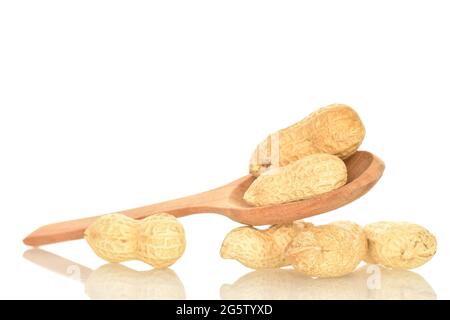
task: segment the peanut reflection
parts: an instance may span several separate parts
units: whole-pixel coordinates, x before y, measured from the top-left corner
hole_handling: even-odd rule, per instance
[[[30,249],[23,254],[24,258],[48,270],[85,284],[85,293],[92,299],[133,299],[137,300],[144,299],[186,299],[185,290],[181,281],[175,272],[170,269],[154,269],[147,271],[137,271],[120,264],[112,263],[106,264],[95,270],[89,268],[44,250],[38,249]]]
[[[224,284],[220,292],[222,299],[229,300],[236,299],[288,299],[321,300],[333,299],[340,300],[348,299],[359,300],[399,299],[420,300],[433,300],[437,298],[435,292],[425,279],[415,272],[403,270],[393,270],[374,265],[365,265],[347,276],[336,278],[310,278],[297,273],[291,269],[270,269],[253,271],[241,277],[234,284]]]

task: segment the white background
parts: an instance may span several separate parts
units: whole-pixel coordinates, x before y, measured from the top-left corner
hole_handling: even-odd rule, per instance
[[[450,48],[448,42],[450,26],[448,1],[91,1],[0,1],[0,260],[0,298],[88,298],[83,284],[41,268],[21,257],[27,247],[20,242],[28,233],[43,224],[130,208],[208,190],[246,174],[249,157],[254,148],[267,134],[296,122],[319,107],[341,101],[354,107],[365,123],[367,134],[362,149],[372,151],[386,162],[385,176],[369,194],[344,208],[309,219],[318,224],[346,218],[362,224],[382,220],[403,220],[423,224],[438,237],[438,252],[432,261],[415,271],[427,281],[439,299],[450,298],[447,278],[450,265],[447,254],[450,243],[448,200],[449,166]],[[231,284],[250,271],[236,262],[219,258],[219,249],[224,235],[238,224],[221,216],[206,214],[183,218],[188,246],[184,255],[173,267],[183,286],[175,285],[173,289],[191,299],[204,298],[219,299],[222,284]],[[94,270],[104,264],[82,240],[43,248]],[[258,291],[258,285],[243,286],[250,296],[275,295],[283,291],[275,280],[265,284],[265,292]],[[126,264],[141,271],[149,268],[136,261]],[[285,297],[296,297],[284,291]]]

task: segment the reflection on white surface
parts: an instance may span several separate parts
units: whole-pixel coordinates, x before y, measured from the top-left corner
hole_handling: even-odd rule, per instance
[[[92,272],[87,279],[85,285],[85,293],[92,299],[186,299],[184,286],[174,271],[170,269],[155,269],[147,271],[136,271],[119,264],[107,264]]]
[[[104,265],[96,270],[92,270],[86,267],[46,251],[39,249],[32,249],[25,252],[23,256],[28,260],[51,271],[65,276],[74,280],[80,281],[85,284],[85,293],[92,299],[186,299],[184,286],[179,278],[173,270],[169,269],[154,269],[147,271],[137,271],[120,264],[109,263]]]
[[[235,283],[230,285],[226,284],[221,287],[221,297],[226,300],[237,299],[294,299],[315,300],[338,299],[336,300],[351,299],[359,300],[363,299],[376,300],[402,299],[417,300],[432,300],[437,298],[435,292],[425,279],[415,272],[403,270],[392,270],[373,265],[367,265],[346,276],[337,278],[316,279],[303,276],[291,269],[274,269],[253,271],[239,278]]]

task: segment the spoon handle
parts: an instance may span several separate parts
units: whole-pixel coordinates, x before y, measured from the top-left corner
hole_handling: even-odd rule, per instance
[[[213,213],[226,214],[228,209],[227,203],[229,196],[236,184],[238,184],[244,179],[242,178],[227,185],[205,192],[177,199],[126,210],[118,212],[134,219],[142,219],[153,214],[164,212],[169,213],[176,217],[180,217],[197,213]],[[46,225],[39,228],[26,237],[23,241],[26,245],[37,246],[83,238],[85,229],[101,216],[94,216],[86,218],[67,221]]]

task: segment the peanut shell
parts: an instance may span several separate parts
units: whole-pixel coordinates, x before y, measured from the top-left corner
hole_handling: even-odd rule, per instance
[[[157,268],[164,268],[169,266],[176,262],[181,257],[184,252],[186,244],[183,227],[176,218],[163,212],[162,214],[154,215],[148,217],[139,224],[137,256],[143,261]]]
[[[255,179],[245,193],[243,198],[250,204],[257,206],[272,205],[307,199],[333,190],[345,185],[347,178],[347,170],[344,162],[339,158],[335,156],[327,154],[314,154],[305,157],[277,170],[273,170],[266,172]]]
[[[365,236],[361,227],[352,222],[343,221],[320,226],[310,226],[297,232],[287,249],[286,254],[288,260],[297,271],[303,274],[314,277],[336,277],[348,274],[355,270],[365,255],[365,250],[367,243]]]
[[[120,262],[134,259],[137,246],[137,230],[138,222],[135,220],[120,214],[112,214],[99,217],[90,227],[86,229],[84,237],[95,253],[101,258],[110,262]]]
[[[269,136],[260,143],[252,155],[250,162],[250,173],[258,177],[262,172],[272,168],[283,167],[305,156],[317,153],[325,153],[335,155],[343,159],[347,158],[355,152],[361,144],[365,135],[365,129],[363,124],[357,113],[349,106],[342,104],[333,104],[316,111],[297,123],[279,131]]]
[[[102,216],[86,229],[85,234],[85,238],[88,243],[96,254],[101,258],[110,262],[123,262],[129,260],[140,260],[157,268],[163,268],[171,265],[177,261],[182,255],[185,249],[186,244],[184,230],[182,226],[176,218],[166,213],[160,213],[148,217],[140,221],[132,219],[126,216],[119,214],[114,214]]]
[[[364,230],[368,240],[368,254],[365,260],[370,263],[376,263],[390,268],[411,269],[419,267],[429,261],[435,255],[437,248],[436,238],[426,229],[419,225],[405,222],[393,222],[383,221],[366,225]]]
[[[222,245],[220,253],[223,259],[233,259],[237,260],[245,266],[255,269],[270,268],[276,268],[281,267],[284,260],[283,254],[269,235],[262,231],[252,227],[241,227],[231,231],[225,238]]]

